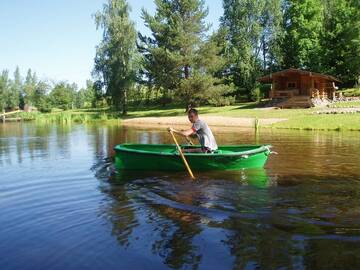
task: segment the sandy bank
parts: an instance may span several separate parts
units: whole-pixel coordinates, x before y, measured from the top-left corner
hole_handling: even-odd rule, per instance
[[[123,120],[123,125],[161,125],[165,126],[180,125],[189,125],[189,122],[186,116],[177,116],[175,117],[148,117],[134,118]],[[254,127],[255,118],[228,117],[218,116],[212,116],[202,115],[200,118],[205,121],[211,126],[224,127]],[[279,122],[288,120],[284,118],[267,118],[265,119],[259,119],[260,126],[270,125]]]

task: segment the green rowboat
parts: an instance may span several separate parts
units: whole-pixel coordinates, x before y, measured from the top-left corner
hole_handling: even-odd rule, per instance
[[[175,145],[163,144],[121,144],[114,147],[116,153],[115,158],[115,165],[118,170],[129,170],[170,171],[181,171],[186,169]],[[213,153],[184,153],[186,159],[193,170],[199,171],[220,170],[229,171],[238,170],[246,168],[260,168],[264,166],[270,153],[270,145],[238,145],[234,146],[220,146],[218,150]],[[195,148],[200,146],[194,146],[182,145],[181,148]]]

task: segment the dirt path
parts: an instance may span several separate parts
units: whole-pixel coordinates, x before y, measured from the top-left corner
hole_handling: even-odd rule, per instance
[[[189,125],[189,121],[188,121],[187,117],[181,116],[174,117],[147,117],[135,118],[123,120],[123,124],[128,125],[145,125],[143,126],[160,125],[168,126],[177,125]],[[212,116],[202,115],[200,118],[207,122],[209,126],[230,127],[254,127],[255,122],[255,118],[235,117]],[[288,120],[284,118],[266,118],[264,119],[259,119],[260,126],[264,125],[268,125],[279,122]]]

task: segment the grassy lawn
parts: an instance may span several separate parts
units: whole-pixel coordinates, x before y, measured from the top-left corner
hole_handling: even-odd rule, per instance
[[[299,129],[308,130],[360,130],[360,113],[354,114],[322,114],[320,115],[312,113],[321,109],[317,108],[305,109],[269,109],[253,108],[257,105],[254,103],[242,103],[233,106],[219,107],[204,106],[198,108],[201,115],[207,115],[235,117],[264,118],[283,118],[288,120],[267,126],[269,128]],[[181,116],[185,117],[184,108],[165,107],[155,106],[147,108],[130,108],[127,116],[123,117],[117,112],[112,112],[105,108],[101,109],[75,110],[43,114],[39,113],[22,113],[21,116],[24,120],[35,120],[38,122],[53,122],[64,123],[73,122],[84,123],[98,121],[104,121],[117,124],[121,123],[122,119],[145,117],[158,117]],[[353,102],[350,104],[358,106],[360,102]],[[344,106],[349,104],[344,101]]]
[[[206,106],[198,107],[199,113],[203,115],[212,115],[233,117],[270,118],[287,118],[301,114],[311,114],[312,110],[296,109],[288,110],[262,109],[256,108],[256,103],[242,103],[235,105],[222,107],[218,107]],[[151,107],[153,108],[139,109],[140,110],[129,111],[127,118],[144,117],[154,117],[185,116],[184,108],[173,108]]]
[[[306,130],[355,130],[360,131],[360,113],[356,114],[323,114],[321,115],[305,114],[290,118],[286,121],[277,123],[272,125],[272,127],[277,128],[297,129]]]
[[[341,102],[337,102],[335,103],[330,105],[329,107],[334,108],[360,108],[360,101],[345,101]]]

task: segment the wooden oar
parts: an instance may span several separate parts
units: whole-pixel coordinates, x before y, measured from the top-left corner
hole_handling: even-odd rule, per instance
[[[194,144],[191,139],[187,136],[185,137],[187,141],[190,145],[194,145]]]
[[[182,151],[181,150],[181,149],[173,133],[173,131],[169,130],[171,131],[169,131],[172,136],[178,150],[180,155],[187,170],[189,174],[192,179],[196,179],[195,178],[189,165]]]

